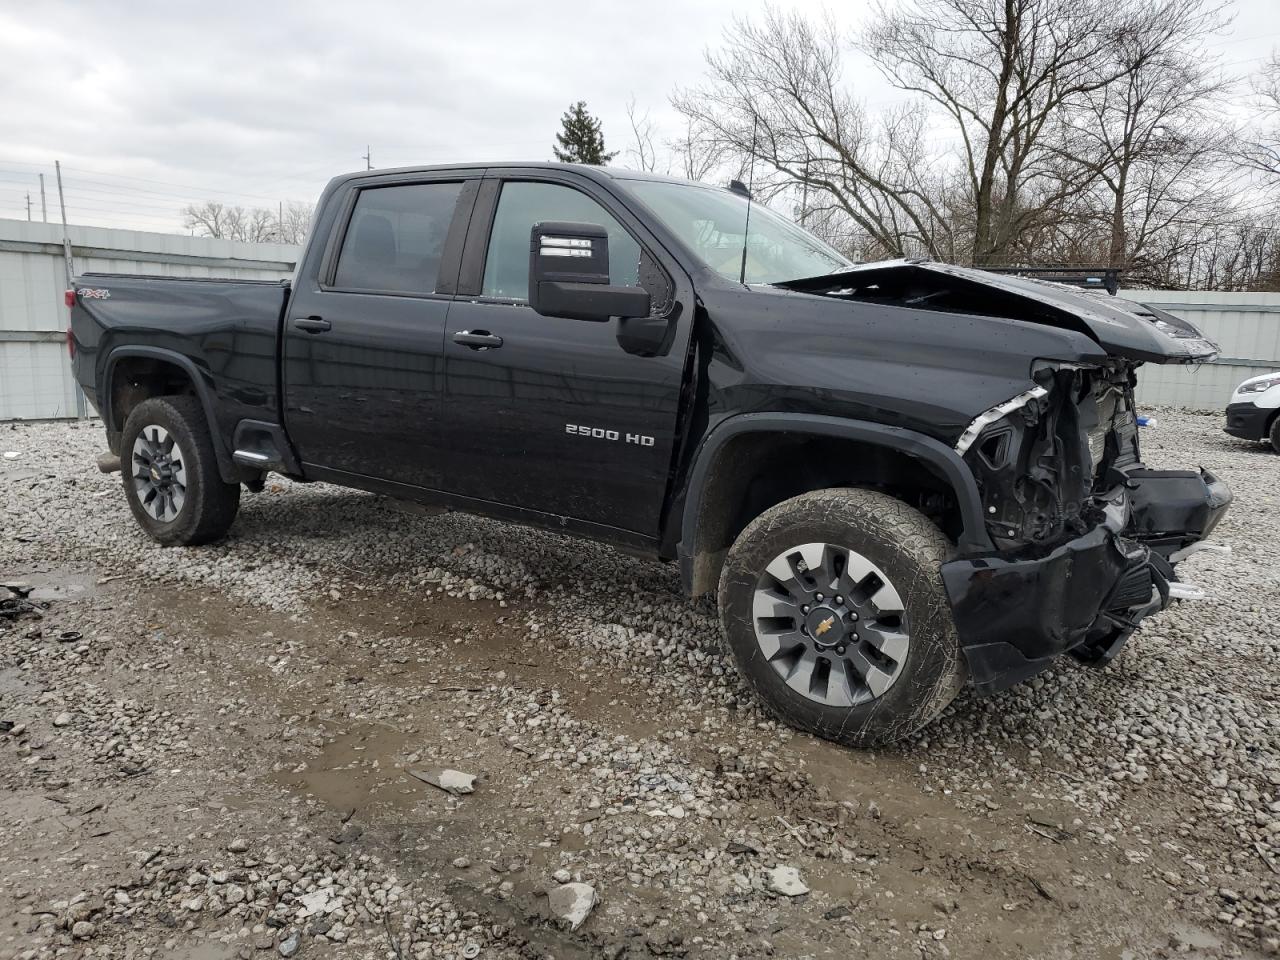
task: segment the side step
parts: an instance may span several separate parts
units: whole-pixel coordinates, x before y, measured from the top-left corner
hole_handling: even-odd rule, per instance
[[[252,468],[265,470],[278,469],[278,462],[274,460],[271,455],[258,451],[238,449],[232,453],[233,460],[240,465]]]
[[[299,467],[282,428],[279,424],[264,421],[244,420],[238,423],[234,432],[232,459],[237,465],[261,472],[272,471],[289,474],[299,474]]]

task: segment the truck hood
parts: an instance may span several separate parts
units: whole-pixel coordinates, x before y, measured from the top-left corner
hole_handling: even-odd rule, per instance
[[[1218,346],[1203,336],[1193,324],[1152,306],[1036,279],[999,274],[934,262],[895,260],[860,265],[837,273],[778,283],[774,286],[814,295],[951,313],[999,317],[1078,331],[1092,338],[1111,355],[1133,360],[1160,363],[1189,363],[1210,361],[1218,355]]]

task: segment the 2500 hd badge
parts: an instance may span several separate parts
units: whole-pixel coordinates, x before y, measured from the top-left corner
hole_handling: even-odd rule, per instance
[[[628,432],[624,434],[617,430],[582,425],[566,424],[566,433],[571,435],[615,441],[624,440],[625,442],[647,447],[655,446],[655,437]]]

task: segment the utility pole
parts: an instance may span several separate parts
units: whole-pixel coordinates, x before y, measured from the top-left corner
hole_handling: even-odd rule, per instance
[[[68,288],[73,287],[74,273],[74,267],[71,247],[68,230],[64,194],[61,173],[60,161],[55,161],[55,169],[63,229],[63,242],[66,276]]]
[[[31,209],[32,204],[29,190],[26,194],[26,199],[27,221],[30,222],[32,221]]]
[[[366,170],[372,170],[371,159],[371,149],[369,145],[366,145],[366,154],[361,157],[366,160]]]
[[[42,222],[47,223],[47,210],[45,184],[44,174],[42,172],[39,176],[41,204],[42,218]]]
[[[280,243],[284,243],[283,218],[283,205],[282,201],[278,201],[278,225],[276,241]]]

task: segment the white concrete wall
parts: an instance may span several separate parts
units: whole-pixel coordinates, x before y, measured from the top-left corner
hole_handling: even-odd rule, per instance
[[[59,225],[0,219],[0,420],[64,418],[84,415],[86,408],[71,375],[65,347],[65,332],[68,316],[63,297],[67,286],[62,248],[62,230]],[[292,245],[262,244],[73,225],[69,229],[76,273],[106,272],[180,276],[227,277],[241,279],[280,279],[290,276],[300,248]]]

